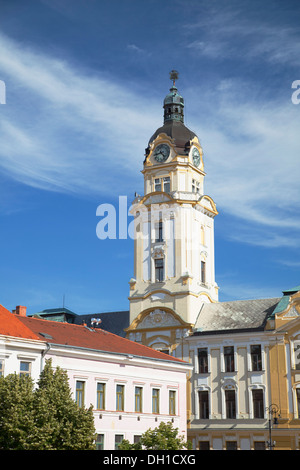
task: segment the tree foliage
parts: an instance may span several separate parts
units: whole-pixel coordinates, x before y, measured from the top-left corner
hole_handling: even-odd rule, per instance
[[[161,422],[159,426],[153,429],[148,429],[141,437],[139,443],[134,444],[130,444],[128,440],[123,440],[119,447],[120,450],[176,450],[191,449],[191,443],[185,441],[183,436],[178,436],[178,428],[174,428],[172,422],[165,423]]]
[[[51,360],[47,360],[35,390],[32,378],[13,374],[0,378],[0,449],[7,450],[90,450],[95,448],[94,444],[95,432],[92,409],[79,408],[71,396],[71,391],[69,387],[67,373],[58,367],[53,371]]]

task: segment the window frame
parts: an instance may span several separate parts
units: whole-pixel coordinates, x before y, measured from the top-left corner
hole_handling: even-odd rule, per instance
[[[261,388],[254,388],[256,389],[252,389],[252,399],[253,415],[253,419],[263,419],[265,418],[265,414],[264,409],[265,411],[264,402],[265,401],[264,394],[264,390]],[[255,397],[259,396],[259,399]]]
[[[20,360],[20,365],[19,376],[21,377],[26,376],[30,377],[31,376],[32,362],[30,361]],[[22,364],[24,364],[28,365],[28,370],[22,370]]]
[[[223,346],[224,370],[224,372],[227,373],[235,372],[235,350],[234,346],[225,345],[227,346]],[[228,352],[229,350],[230,348],[230,352]]]
[[[83,380],[76,380],[75,389],[75,401],[79,408],[84,408],[85,402],[85,386],[86,382]],[[82,384],[82,388],[79,388],[78,384]]]
[[[124,411],[125,407],[125,385],[123,384],[116,384],[116,411]]]
[[[223,392],[225,392],[225,405],[226,419],[236,419],[237,417],[236,398],[236,391],[231,389],[227,389]]]
[[[263,370],[262,363],[262,349],[261,344],[251,344],[250,347],[251,368],[251,371],[258,372],[262,371]],[[259,348],[259,352],[258,353],[253,351],[255,348]]]
[[[198,369],[198,373],[200,374],[204,374],[209,372],[209,367],[208,348],[206,347],[200,347],[202,348],[197,348],[197,353]],[[206,353],[204,354],[206,355],[201,356],[201,351]]]
[[[95,442],[96,450],[104,450],[104,443],[105,435],[102,433],[97,433],[96,436]]]
[[[169,415],[174,416],[176,416],[177,402],[177,395],[176,390],[169,390]]]
[[[152,414],[160,414],[160,389],[158,388],[152,388]]]
[[[0,377],[4,376],[4,372],[5,360],[1,358],[0,359]]]
[[[96,393],[97,395],[96,404],[97,410],[105,410],[106,403],[106,383],[101,382],[97,382],[97,389]],[[99,390],[99,386],[101,386],[104,388],[101,390]],[[103,406],[100,405],[102,404]]]
[[[206,262],[205,260],[201,260],[200,265],[200,279],[201,283],[205,285],[206,283]]]
[[[139,386],[135,386],[135,412],[140,413],[144,412],[143,411],[143,387]],[[137,394],[137,390],[138,388],[138,392]]]
[[[163,282],[164,280],[164,258],[155,258],[154,260],[155,278],[155,282]],[[161,266],[158,266],[159,261],[161,264]]]
[[[198,390],[198,395],[199,415],[199,419],[209,419],[210,415],[209,402],[209,391],[207,390]]]
[[[119,447],[122,442],[124,439],[124,434],[115,434],[115,450],[119,450]]]

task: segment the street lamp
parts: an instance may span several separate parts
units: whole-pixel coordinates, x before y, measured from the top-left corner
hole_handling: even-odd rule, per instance
[[[266,408],[269,414],[269,441],[267,441],[267,445],[269,448],[269,450],[273,450],[276,444],[276,442],[272,440],[272,417],[273,419],[273,424],[274,426],[278,425],[278,419],[280,416],[279,409],[278,405],[274,404],[271,404],[270,406]]]

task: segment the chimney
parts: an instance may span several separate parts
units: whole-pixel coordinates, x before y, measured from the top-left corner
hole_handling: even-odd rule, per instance
[[[26,312],[27,308],[26,306],[16,306],[15,314],[16,312],[16,314],[24,317],[26,316]]]

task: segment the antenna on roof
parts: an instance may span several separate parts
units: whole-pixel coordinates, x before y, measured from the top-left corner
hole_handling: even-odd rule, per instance
[[[65,306],[65,294],[63,294],[63,309]]]

